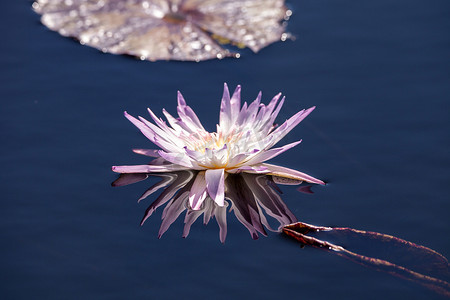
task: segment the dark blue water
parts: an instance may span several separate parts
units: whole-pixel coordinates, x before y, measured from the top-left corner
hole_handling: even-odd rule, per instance
[[[182,219],[175,223],[161,240],[157,239],[161,209],[140,228],[139,222],[150,200],[137,205],[136,200],[151,182],[143,182],[123,188],[111,188],[110,184],[117,176],[109,170],[112,165],[145,163],[145,158],[129,151],[134,147],[150,147],[150,143],[121,115],[124,109],[134,115],[145,115],[147,106],[157,113],[164,107],[174,114],[177,89],[181,91],[207,127],[215,129],[223,82],[242,85],[244,100],[253,100],[260,89],[266,102],[280,90],[288,97],[278,120],[282,121],[300,109],[316,105],[317,109],[285,139],[285,143],[303,138],[302,144],[272,161],[300,170],[330,182],[326,187],[314,187],[315,195],[300,194],[293,187],[283,187],[284,199],[299,220],[318,225],[344,226],[387,233],[427,246],[448,256],[450,252],[450,181],[450,118],[450,1],[343,1],[307,0],[290,3],[294,13],[288,29],[297,36],[297,40],[272,45],[256,55],[246,53],[238,60],[209,61],[201,63],[162,62],[152,63],[101,53],[50,31],[39,23],[39,16],[32,12],[29,1],[9,1],[1,9],[0,78],[1,190],[1,298],[16,299],[144,298],[149,299],[213,298],[220,299],[327,299],[331,297],[339,299],[428,299],[438,297],[424,288],[313,248],[303,248],[276,233],[255,241],[234,217],[228,217],[229,234],[224,245],[219,242],[217,226],[213,221],[206,227],[197,221],[187,239],[181,239]]]

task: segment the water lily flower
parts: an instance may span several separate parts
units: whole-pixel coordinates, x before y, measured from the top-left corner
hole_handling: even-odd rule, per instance
[[[199,170],[189,194],[189,205],[194,210],[199,210],[208,195],[219,206],[224,206],[225,188],[225,179],[229,173],[240,173],[265,174],[324,185],[324,182],[302,172],[284,167],[265,163],[270,159],[299,144],[301,140],[276,148],[271,148],[276,144],[308,115],[313,111],[315,107],[300,111],[279,126],[275,126],[274,122],[284,102],[284,96],[280,101],[281,93],[277,94],[267,106],[261,103],[261,91],[253,102],[249,104],[245,102],[241,108],[240,86],[238,86],[231,97],[227,85],[225,84],[220,110],[220,119],[215,132],[209,132],[205,130],[196,114],[187,104],[180,92],[178,92],[178,118],[173,117],[166,110],[162,110],[169,124],[159,118],[148,108],[148,111],[155,124],[150,122],[142,117],[136,118],[125,112],[125,117],[133,123],[147,138],[161,149],[133,149],[135,153],[157,158],[149,164],[125,166],[113,166],[112,171],[119,173],[151,173],[170,172],[186,170]]]

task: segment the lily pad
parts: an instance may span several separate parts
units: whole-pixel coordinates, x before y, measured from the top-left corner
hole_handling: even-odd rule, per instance
[[[117,0],[37,0],[32,6],[35,11],[42,15],[41,20],[44,25],[64,36],[75,38],[83,45],[87,45],[108,53],[132,55],[144,60],[154,61],[161,60],[197,61],[228,57],[239,57],[240,54],[224,48],[221,44],[230,43],[238,48],[247,47],[256,52],[274,42],[287,39],[288,35],[285,31],[286,21],[292,13],[285,5],[283,0]]]

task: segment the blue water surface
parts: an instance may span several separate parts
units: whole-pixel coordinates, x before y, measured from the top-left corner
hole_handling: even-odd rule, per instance
[[[327,299],[433,299],[439,296],[422,287],[310,247],[303,248],[275,232],[254,241],[243,226],[230,214],[228,220],[228,236],[225,244],[220,244],[215,220],[205,226],[198,220],[187,239],[181,239],[183,221],[181,217],[158,241],[161,209],[140,228],[139,221],[153,198],[137,204],[136,200],[152,182],[145,182],[114,189],[109,185],[118,176],[111,171],[111,165],[147,163],[147,158],[131,153],[133,147],[151,148],[151,144],[123,116],[123,111],[145,116],[147,107],[158,113],[163,109],[176,113],[176,91],[180,90],[208,129],[213,130],[218,118],[219,105],[224,81],[232,88],[241,83],[243,99],[251,102],[262,89],[265,103],[281,90],[287,99],[278,119],[280,123],[300,109],[316,105],[317,109],[284,139],[285,144],[303,138],[302,144],[278,157],[272,162],[300,170],[327,181],[329,185],[314,187],[315,195],[300,194],[294,187],[283,187],[283,198],[299,220],[317,225],[342,226],[387,233],[427,246],[447,256],[450,252],[450,169],[449,140],[450,124],[450,2],[446,0],[351,1],[305,0],[289,2],[294,14],[287,27],[296,37],[295,41],[273,44],[255,55],[245,51],[240,59],[215,60],[198,63],[174,62],[144,62],[127,57],[105,54],[58,35],[41,25],[29,1],[6,1],[0,13],[2,40],[0,44],[0,139],[1,184],[0,221],[1,299]]]

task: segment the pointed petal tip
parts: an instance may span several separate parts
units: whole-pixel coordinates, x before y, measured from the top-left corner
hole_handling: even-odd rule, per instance
[[[224,83],[224,88],[222,98],[228,100],[229,100],[230,96],[229,89],[227,83]]]
[[[299,140],[290,144],[294,145],[291,147],[294,147],[301,143],[302,141],[302,139]]]
[[[186,106],[186,103],[184,98],[180,91],[177,91],[177,97],[178,105],[181,106]]]
[[[234,98],[235,96],[240,103],[241,91],[241,85],[237,85],[234,91],[232,97]]]

